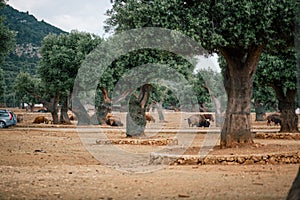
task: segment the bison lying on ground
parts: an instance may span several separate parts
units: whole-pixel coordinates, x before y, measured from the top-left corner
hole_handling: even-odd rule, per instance
[[[154,117],[149,114],[146,114],[145,117],[146,117],[146,121],[150,123],[151,122],[155,123],[155,119],[153,118]]]
[[[24,118],[23,114],[18,114],[17,117],[17,121],[18,123],[23,122]]]
[[[194,114],[196,115],[193,115],[188,118],[187,119],[189,127],[191,126],[193,127],[194,125],[198,127],[208,127],[210,126],[210,122],[206,120],[206,119],[203,115],[199,114]]]
[[[112,126],[123,126],[123,123],[122,123],[120,118],[111,114],[112,113],[108,113],[105,119],[106,124]]]
[[[267,125],[270,126],[271,126],[271,124],[273,121],[274,125],[281,125],[281,121],[280,114],[272,114],[268,116],[267,117]]]
[[[35,118],[33,122],[33,123],[37,124],[44,123],[48,124],[52,122],[45,117],[43,116],[39,116]]]

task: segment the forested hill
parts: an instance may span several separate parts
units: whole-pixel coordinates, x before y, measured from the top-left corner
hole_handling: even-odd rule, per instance
[[[42,39],[50,33],[60,34],[61,33],[66,33],[60,29],[49,24],[43,21],[39,21],[32,15],[27,12],[21,12],[15,9],[8,5],[7,5],[2,9],[0,9],[0,15],[5,18],[4,24],[11,30],[16,32],[16,46],[14,50],[5,58],[4,62],[0,64],[0,66],[3,70],[5,75],[4,77],[6,86],[5,99],[8,106],[15,106],[14,103],[12,104],[15,95],[14,88],[14,81],[17,76],[20,72],[27,72],[31,74],[31,75],[35,75],[38,64],[40,58],[39,49],[41,45]]]
[[[4,16],[5,16],[6,20],[5,21],[5,25],[9,27],[11,31],[12,30],[17,32],[17,36],[16,38],[17,44],[32,44],[32,46],[40,46],[42,41],[44,37],[50,33],[54,33],[59,34],[63,32],[62,30],[49,24],[42,20],[43,21],[39,21],[32,15],[31,15],[27,12],[20,12],[17,10],[8,5],[6,7],[1,10],[0,9],[0,14]]]

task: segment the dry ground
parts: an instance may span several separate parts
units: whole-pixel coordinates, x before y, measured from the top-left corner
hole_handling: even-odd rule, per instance
[[[193,166],[163,166],[158,170],[141,173],[133,173],[117,170],[104,166],[101,159],[97,159],[87,150],[87,146],[83,144],[76,129],[64,126],[56,127],[52,125],[35,125],[33,128],[31,123],[37,114],[23,112],[26,121],[15,127],[0,130],[0,199],[284,199],[297,172],[299,164],[267,165],[215,165]],[[300,140],[259,140],[254,141],[265,145],[263,151],[299,151]],[[167,113],[166,117],[167,123],[148,124],[148,128],[172,129],[183,127],[188,130],[196,130],[200,128],[188,128],[184,119],[189,114]],[[262,148],[215,150],[211,154],[244,154],[262,152]],[[128,151],[151,151],[164,147],[136,145],[119,145],[119,148]],[[113,129],[105,132],[111,138],[125,138],[123,130]],[[200,144],[206,134],[197,134],[191,146],[196,146]],[[254,127],[263,129],[267,123],[253,123]],[[159,133],[157,137],[173,137],[172,133]],[[272,127],[275,132],[277,128]]]

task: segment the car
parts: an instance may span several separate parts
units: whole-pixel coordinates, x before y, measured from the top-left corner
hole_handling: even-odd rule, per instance
[[[0,128],[4,128],[16,125],[17,123],[17,118],[15,114],[11,111],[7,110],[0,110]]]

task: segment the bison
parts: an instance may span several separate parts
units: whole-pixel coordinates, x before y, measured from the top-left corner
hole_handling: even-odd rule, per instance
[[[18,123],[23,122],[24,118],[23,114],[18,114],[17,117],[17,121]]]
[[[212,114],[203,114],[203,116],[204,116],[206,120],[208,120],[212,122],[214,122],[214,118]]]
[[[203,115],[199,114],[194,114],[196,115],[193,115],[188,118],[187,119],[189,127],[191,126],[193,127],[194,125],[198,127],[208,127],[210,126],[210,122],[206,120],[206,119]]]
[[[112,113],[108,113],[105,119],[106,124],[112,126],[123,126],[123,123],[122,123],[120,118],[111,114]]]
[[[49,122],[49,121],[46,117],[42,116],[39,116],[35,118],[33,122],[35,124],[45,123],[48,124]]]
[[[150,123],[151,122],[155,123],[155,121],[154,117],[149,114],[146,114],[145,117],[146,117],[146,121]]]
[[[267,125],[270,126],[271,126],[271,124],[273,121],[274,125],[281,125],[281,121],[280,114],[274,114],[267,116]]]

